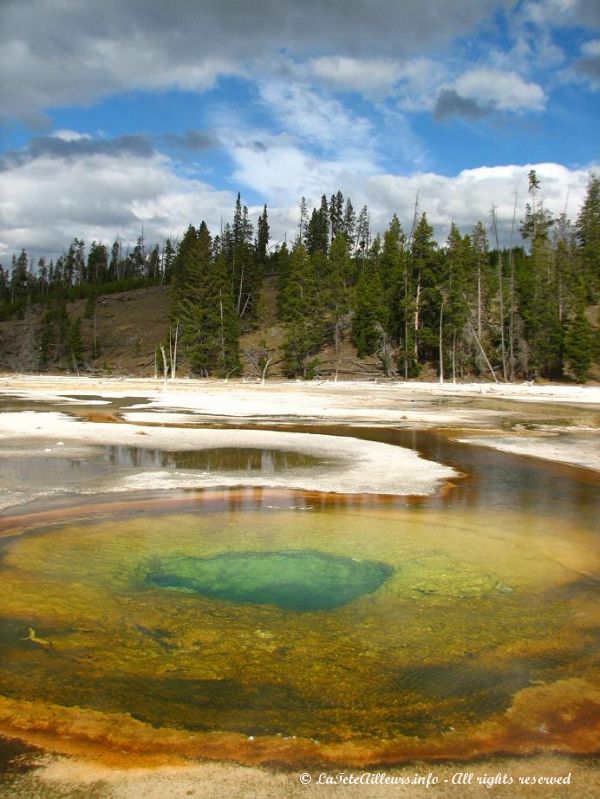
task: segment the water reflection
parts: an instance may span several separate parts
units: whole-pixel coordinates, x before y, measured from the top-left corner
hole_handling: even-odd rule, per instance
[[[265,474],[271,474],[294,468],[308,468],[320,465],[323,461],[313,456],[299,452],[276,450],[264,448],[247,448],[223,447],[192,451],[169,451],[126,446],[109,446],[106,456],[111,464],[137,468],[144,467],[200,470],[206,472],[259,472]]]
[[[466,477],[454,482],[451,489],[431,496],[406,498],[403,502],[416,507],[454,511],[479,508],[491,511],[516,510],[552,517],[558,516],[596,530],[600,495],[600,475],[592,471],[549,461],[507,453],[453,441],[444,431],[424,431],[383,428],[350,427],[338,425],[310,426],[310,431],[326,435],[348,436],[410,448],[426,458],[452,466]],[[294,432],[308,431],[306,426],[289,425],[285,429]]]

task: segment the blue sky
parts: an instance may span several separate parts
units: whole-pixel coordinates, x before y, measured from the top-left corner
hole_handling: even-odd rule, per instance
[[[1,89],[0,258],[5,262],[23,246],[34,255],[57,255],[77,236],[87,241],[134,241],[143,229],[146,240],[160,242],[205,219],[214,232],[230,216],[238,190],[253,215],[267,202],[274,240],[294,236],[300,196],[317,205],[321,194],[342,190],[358,209],[367,204],[374,231],[385,229],[393,212],[409,227],[416,197],[443,241],[453,220],[466,232],[480,219],[488,223],[491,206],[496,206],[502,236],[507,239],[516,198],[521,216],[527,199],[527,171],[536,167],[548,209],[576,217],[589,175],[599,162],[600,4],[595,0],[368,0],[218,0],[4,0],[0,6],[0,69],[4,77]]]

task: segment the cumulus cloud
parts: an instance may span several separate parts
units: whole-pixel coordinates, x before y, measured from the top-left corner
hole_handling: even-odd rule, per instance
[[[545,102],[545,94],[541,87],[535,83],[525,80],[519,75],[513,71],[506,71],[482,67],[466,71],[455,81],[454,88],[459,96],[476,101],[481,106],[503,111],[538,111],[543,109]]]
[[[328,195],[343,187],[346,192],[355,193],[365,178],[378,170],[367,154],[358,151],[336,158],[318,157],[301,148],[295,140],[287,134],[271,135],[262,133],[262,147],[257,148],[251,139],[237,138],[228,143],[228,151],[234,163],[233,179],[239,184],[248,188],[262,196],[271,205],[295,204],[304,195],[311,203],[318,204],[322,192]]]
[[[191,223],[198,224],[203,219],[216,231],[222,217],[229,214],[235,199],[233,192],[219,191],[201,181],[183,178],[174,173],[172,162],[158,153],[141,156],[135,152],[123,153],[86,151],[63,158],[41,151],[37,156],[18,160],[0,174],[0,256],[5,262],[10,254],[23,248],[35,255],[57,256],[76,235],[88,242],[95,240],[111,244],[117,234],[126,245],[133,243],[143,230],[148,241],[163,241],[167,236],[176,237]]]
[[[319,0],[256,0],[252,3],[176,0],[104,0],[101,4],[80,0],[49,3],[45,0],[4,0],[0,7],[0,69],[4,77],[0,106],[4,115],[32,120],[42,109],[91,102],[121,90],[178,88],[205,91],[222,75],[248,75],[254,61],[282,51],[301,58],[336,56],[348,59],[337,63],[337,81],[359,81],[361,76],[352,73],[358,59],[367,57],[380,59],[366,67],[368,75],[361,81],[364,88],[385,80],[385,58],[407,58],[426,46],[440,46],[478,23],[499,6],[510,6],[510,0],[433,0],[427,3],[399,3],[394,0],[330,0],[326,4]],[[313,65],[336,80],[334,61]]]
[[[410,176],[382,175],[372,176],[365,181],[365,195],[375,221],[379,226],[385,224],[386,214],[393,208],[408,229],[412,221],[415,200],[418,196],[419,209],[426,213],[439,241],[445,240],[452,220],[466,234],[479,219],[489,225],[491,208],[495,206],[501,243],[508,244],[510,240],[515,197],[517,201],[517,223],[523,215],[527,196],[529,170],[535,169],[540,181],[545,206],[554,216],[564,211],[568,200],[567,213],[574,217],[583,201],[590,173],[583,169],[575,170],[553,163],[496,166],[464,170],[455,176],[445,176],[433,173],[418,173]],[[512,238],[513,243],[518,243],[518,232]]]
[[[402,73],[400,65],[394,59],[368,58],[361,59],[344,56],[329,56],[312,59],[308,65],[313,77],[330,89],[345,91],[353,91],[372,96],[384,96],[390,93],[394,84],[400,77]]]
[[[434,114],[437,119],[441,120],[454,116],[464,117],[473,120],[495,111],[515,112],[534,111],[542,111],[546,100],[544,92],[537,84],[525,80],[515,72],[482,67],[466,71],[458,77],[451,88],[443,88],[438,95],[434,109]]]
[[[215,234],[223,220],[231,217],[236,192],[219,190],[205,182],[179,175],[172,161],[157,152],[142,156],[134,152],[94,151],[92,139],[88,151],[70,152],[66,158],[41,149],[37,155],[15,160],[0,175],[0,257],[6,266],[11,254],[25,247],[34,257],[59,255],[74,237],[111,243],[118,234],[125,246],[132,245],[143,230],[147,242],[161,242],[168,236],[178,238],[189,224],[205,220]],[[585,195],[588,176],[586,170],[572,170],[556,164],[534,164],[473,169],[450,177],[428,172],[405,175],[379,173],[369,157],[356,153],[343,159],[321,157],[305,152],[290,135],[257,133],[255,137],[233,138],[225,144],[234,164],[233,181],[268,203],[273,240],[291,239],[296,234],[298,201],[302,195],[317,206],[322,193],[329,195],[340,188],[358,208],[367,203],[375,230],[384,231],[395,212],[408,230],[412,221],[415,197],[434,225],[438,240],[443,241],[453,220],[467,233],[478,220],[489,221],[490,207],[496,205],[502,241],[508,243],[516,191],[521,215],[527,198],[527,172],[534,167],[541,181],[545,204],[553,214],[562,212],[569,197],[568,212],[574,217]],[[254,218],[262,205],[249,209]]]

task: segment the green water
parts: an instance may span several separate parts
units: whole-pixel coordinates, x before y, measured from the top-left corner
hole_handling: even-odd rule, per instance
[[[298,763],[291,741],[306,740],[325,745],[349,744],[378,762],[395,740],[400,757],[425,741],[434,757],[457,755],[453,735],[480,751],[516,751],[548,741],[558,751],[588,751],[600,718],[600,614],[597,512],[598,484],[578,471],[414,435],[413,443],[429,446],[428,456],[452,462],[470,475],[446,496],[411,502],[258,489],[164,494],[161,498],[125,498],[120,506],[77,507],[74,518],[59,515],[14,521],[0,540],[0,711],[33,725],[51,707],[47,728],[86,709],[102,714],[102,728],[78,716],[74,733],[98,742],[124,735],[118,747],[137,746],[137,735],[160,742],[166,727],[181,734],[218,733],[262,737],[266,761]],[[386,431],[391,443],[411,443],[397,431]],[[147,725],[142,732],[127,727],[128,718]]]
[[[393,573],[393,569],[385,564],[351,559],[314,551],[291,551],[274,552],[231,552],[204,559],[198,558],[168,558],[155,565],[145,580],[147,584],[173,590],[197,593],[209,597],[244,603],[272,605],[301,612],[333,609],[347,604],[361,595],[375,591]]]

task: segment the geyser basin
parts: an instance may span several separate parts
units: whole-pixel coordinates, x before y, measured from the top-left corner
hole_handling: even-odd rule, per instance
[[[452,511],[349,504],[263,490],[245,491],[120,501],[117,509],[77,507],[71,520],[51,511],[37,519],[15,516],[0,537],[0,732],[34,742],[42,739],[53,751],[119,753],[131,766],[143,754],[168,758],[199,757],[300,765],[309,761],[347,766],[390,763],[409,758],[460,758],[497,752],[596,752],[600,736],[600,668],[594,643],[600,618],[596,583],[586,575],[600,573],[596,536],[566,519],[539,517],[534,513],[471,508]],[[284,571],[309,580],[353,583],[365,568],[378,574],[379,587],[338,606],[314,612],[297,612],[263,597]],[[245,591],[224,601],[197,588],[214,590],[219,577],[219,591]]]
[[[272,605],[296,611],[328,610],[346,605],[361,595],[375,591],[395,570],[384,563],[357,560],[316,551],[301,551],[291,550],[275,552],[233,552],[221,554],[211,558],[196,558],[190,557],[168,558],[153,567],[146,580],[146,584],[173,590],[196,593],[209,597],[243,603]]]

